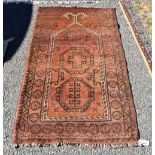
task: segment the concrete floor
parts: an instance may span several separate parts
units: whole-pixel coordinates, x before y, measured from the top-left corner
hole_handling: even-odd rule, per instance
[[[132,35],[122,13],[118,4],[117,0],[103,0],[96,4],[92,3],[82,4],[76,4],[76,6],[83,7],[115,7],[117,12],[117,16],[120,28],[121,37],[126,58],[133,95],[136,108],[138,123],[139,130],[141,139],[145,139],[150,141],[150,146],[146,147],[121,147],[115,148],[105,147],[94,147],[87,145],[74,146],[72,145],[64,145],[60,146],[54,145],[48,145],[43,147],[35,145],[33,146],[26,146],[22,145],[17,148],[11,143],[12,135],[13,124],[16,110],[20,87],[22,80],[23,76],[27,50],[30,43],[30,39],[32,35],[32,31],[34,23],[36,16],[38,5],[35,4],[33,7],[33,12],[31,22],[29,28],[25,37],[20,47],[10,61],[7,61],[4,65],[4,155],[47,155],[82,155],[100,155],[104,154],[109,155],[151,155],[151,134],[152,130],[151,121],[152,95],[152,80],[148,72],[141,55],[139,51]],[[52,6],[75,6],[75,4],[59,4],[55,2],[54,4],[49,4]]]

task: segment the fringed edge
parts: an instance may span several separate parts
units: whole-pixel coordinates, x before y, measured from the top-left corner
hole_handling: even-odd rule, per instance
[[[13,148],[14,147],[17,149],[21,147],[24,147],[31,148],[35,146],[36,147],[40,147],[38,148],[44,147],[48,147],[52,146],[59,147],[66,146],[81,147],[90,147],[94,149],[99,149],[97,148],[104,149],[118,149],[122,148],[135,147],[143,147],[146,145],[139,145],[139,143],[138,142],[133,144],[85,144],[75,143],[63,142],[61,143],[45,144],[13,144]]]

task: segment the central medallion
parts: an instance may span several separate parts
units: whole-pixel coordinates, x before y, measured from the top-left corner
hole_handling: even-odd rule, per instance
[[[66,71],[67,73],[72,74],[83,74],[93,67],[94,63],[94,58],[93,54],[90,53],[89,50],[82,47],[72,47],[68,49],[64,52],[60,54],[59,59],[59,63],[60,67]]]
[[[65,111],[72,112],[85,112],[90,105],[93,100],[95,100],[95,95],[94,88],[92,87],[84,81],[83,80],[82,78],[72,78],[74,77],[70,78],[59,86],[56,90],[56,100],[61,106]]]

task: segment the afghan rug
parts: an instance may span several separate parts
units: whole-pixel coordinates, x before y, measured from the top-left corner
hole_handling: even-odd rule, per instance
[[[13,137],[13,143],[20,144],[48,144],[52,143],[105,144],[123,144],[136,143],[138,139],[138,132],[136,118],[136,114],[129,82],[125,57],[121,42],[115,10],[114,8],[102,9],[74,8],[60,8],[40,7],[38,13],[35,25],[26,65],[24,78],[20,94]]]
[[[152,3],[150,2],[134,2],[130,0],[127,0],[120,2],[121,7],[128,23],[136,40],[137,43],[143,57],[147,67],[150,74],[152,74]]]

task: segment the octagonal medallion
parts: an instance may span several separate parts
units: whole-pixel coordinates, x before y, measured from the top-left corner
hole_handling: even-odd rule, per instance
[[[89,50],[82,47],[72,47],[68,49],[59,55],[59,63],[60,67],[66,71],[67,73],[72,74],[82,74],[84,73],[93,67],[94,63],[94,58],[93,54],[89,52]]]
[[[95,100],[95,95],[94,88],[88,84],[81,78],[72,77],[70,78],[59,86],[56,90],[56,100],[65,111],[72,112],[85,112],[89,107],[93,100]]]

